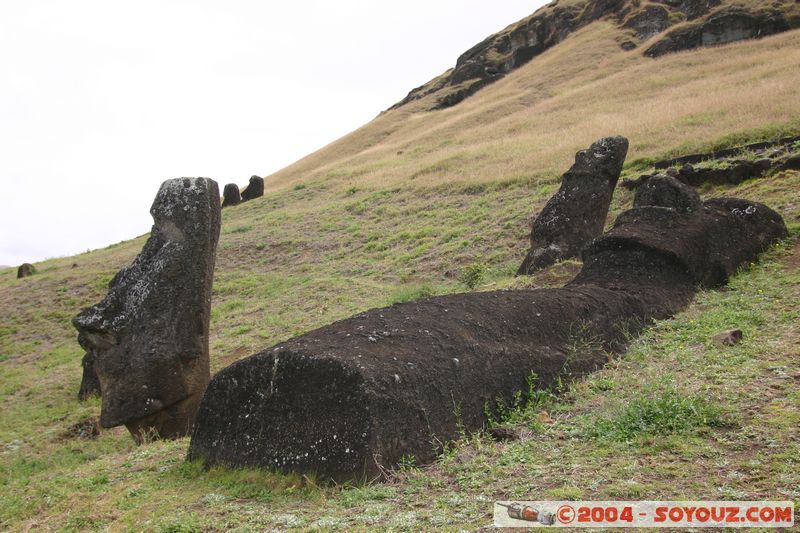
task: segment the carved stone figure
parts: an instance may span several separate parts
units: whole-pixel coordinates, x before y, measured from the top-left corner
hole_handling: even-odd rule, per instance
[[[668,195],[656,195],[654,207],[641,198],[640,206],[620,215],[613,228],[583,251],[584,266],[576,278],[563,288],[471,293],[443,296],[371,310],[287,341],[235,363],[215,375],[200,405],[188,455],[210,465],[255,466],[316,474],[339,479],[358,479],[376,475],[411,455],[421,464],[435,459],[437,451],[430,443],[456,439],[461,431],[473,432],[486,425],[485,407],[500,398],[508,403],[534,373],[538,388],[552,387],[561,377],[578,377],[605,364],[609,352],[622,351],[631,337],[652,320],[666,318],[686,307],[699,287],[717,287],[787,231],[781,216],[760,203],[728,198],[710,199],[694,210],[683,209],[692,199],[679,197],[684,188],[675,184]],[[666,204],[671,197],[680,210]]]
[[[103,427],[126,426],[137,441],[151,437],[171,438],[187,434],[191,426],[198,404],[210,378],[208,342],[211,292],[216,251],[220,225],[220,201],[217,183],[207,178],[180,178],[166,181],[162,184],[150,211],[154,221],[150,236],[140,254],[111,280],[107,296],[99,303],[80,312],[73,320],[80,344],[94,356],[93,368],[100,385],[102,401],[100,422]]]
[[[526,275],[547,267],[558,261],[580,256],[582,250],[603,232],[611,201],[628,149],[628,140],[623,137],[609,137],[597,141],[587,150],[582,150],[576,154],[574,165],[563,176],[560,190],[551,197],[534,222],[531,235],[531,248],[516,275]]]

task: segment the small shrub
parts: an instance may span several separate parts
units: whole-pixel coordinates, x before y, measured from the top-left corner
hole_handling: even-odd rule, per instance
[[[480,263],[476,262],[463,268],[460,276],[459,281],[465,285],[468,289],[473,290],[477,287],[484,281],[486,272],[486,267]]]
[[[293,190],[297,191],[301,190],[306,189],[306,185],[301,183],[300,184],[296,184],[293,188]]]
[[[533,371],[526,379],[526,391],[516,391],[509,405],[501,399],[495,400],[494,410],[487,403],[484,407],[488,427],[494,427],[502,425],[517,425],[521,424],[540,429],[539,413],[550,408],[558,401],[557,393],[549,389],[539,389],[537,385],[538,377]]]
[[[659,436],[674,434],[688,434],[701,427],[720,427],[727,424],[720,409],[699,396],[687,395],[675,390],[668,390],[652,396],[642,396],[635,398],[619,411],[608,418],[602,418],[595,421],[588,430],[588,435],[595,438],[607,438],[620,441],[627,441],[638,437]]]

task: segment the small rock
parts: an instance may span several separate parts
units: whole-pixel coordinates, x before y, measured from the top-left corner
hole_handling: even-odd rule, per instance
[[[503,427],[496,427],[487,429],[487,434],[494,440],[500,442],[519,440],[519,436],[517,432],[511,428]]]
[[[743,332],[739,329],[735,329],[733,330],[726,331],[716,334],[713,338],[714,345],[718,347],[729,346],[733,346],[739,343],[743,338]]]
[[[18,279],[30,276],[36,273],[36,269],[32,264],[28,263],[23,263],[25,264],[20,265],[17,271],[17,277]]]

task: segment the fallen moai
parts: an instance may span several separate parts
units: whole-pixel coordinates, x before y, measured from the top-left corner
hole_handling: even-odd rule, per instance
[[[264,179],[258,176],[254,175],[250,178],[248,186],[245,189],[241,194],[241,198],[242,202],[247,201],[263,196],[264,192]]]
[[[580,256],[581,251],[603,232],[611,201],[628,149],[628,140],[623,137],[610,137],[599,140],[588,149],[577,152],[574,165],[563,176],[560,190],[551,197],[534,222],[531,234],[531,248],[518,270],[517,275],[526,275],[550,266],[558,261]]]
[[[125,425],[137,441],[146,436],[168,438],[188,434],[198,405],[210,377],[208,343],[211,292],[216,251],[220,227],[220,201],[217,183],[207,178],[181,178],[166,181],[162,184],[150,211],[154,221],[150,237],[132,263],[119,271],[109,284],[109,292],[101,302],[80,312],[72,321],[79,332],[78,340],[94,360],[91,368],[99,383],[102,400],[100,423],[104,428]],[[81,392],[90,386],[84,382]]]
[[[565,288],[456,294],[375,309],[302,335],[232,364],[213,377],[199,408],[188,453],[189,459],[201,459],[208,465],[253,466],[312,473],[341,480],[375,475],[412,455],[420,464],[434,460],[438,452],[432,444],[457,438],[460,431],[475,431],[486,425],[485,408],[499,398],[509,402],[516,391],[523,390],[530,375],[535,374],[539,389],[551,386],[566,373],[572,378],[593,371],[607,362],[607,351],[618,351],[651,320],[667,318],[687,306],[698,287],[716,287],[788,231],[779,215],[762,204],[738,199],[712,199],[693,211],[646,205],[646,198],[639,198],[639,206],[620,215],[613,228],[583,252],[584,267]]]
[[[18,267],[17,274],[17,279],[18,279],[30,276],[36,273],[36,269],[32,264],[28,263],[24,263]]]
[[[223,201],[221,207],[223,208],[235,205],[237,205],[242,202],[242,199],[238,185],[231,183],[225,185],[223,192]]]

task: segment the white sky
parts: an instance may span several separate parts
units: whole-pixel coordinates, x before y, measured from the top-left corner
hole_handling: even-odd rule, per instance
[[[458,55],[487,36],[535,11],[545,0],[406,0],[399,2],[357,0],[274,2],[247,0],[212,1],[2,0],[0,4],[0,183],[5,198],[0,213],[0,265],[14,265],[93,249],[148,232],[152,221],[148,211],[160,183],[169,177],[202,176],[245,185],[251,174],[268,175],[366,123],[415,88],[453,66]]]

